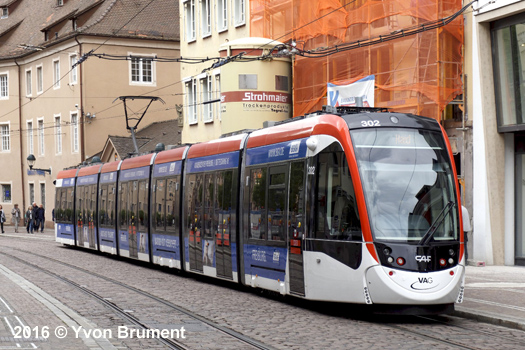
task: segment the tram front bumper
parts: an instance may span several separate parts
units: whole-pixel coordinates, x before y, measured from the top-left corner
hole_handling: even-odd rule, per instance
[[[411,304],[415,305],[432,304],[448,304],[456,302],[459,294],[463,287],[465,270],[463,265],[458,265],[454,267],[446,270],[425,273],[399,270],[381,266],[374,266],[368,269],[366,273],[366,281],[372,303],[379,304]]]

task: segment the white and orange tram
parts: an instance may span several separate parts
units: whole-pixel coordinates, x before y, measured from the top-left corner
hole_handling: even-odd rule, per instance
[[[465,261],[460,199],[454,163],[448,139],[436,120],[413,115],[354,108],[339,109],[334,113],[321,112],[263,129],[105,164],[61,171],[56,180],[56,240],[64,244],[83,247],[268,290],[312,300],[367,304],[386,304],[449,312],[463,297]]]

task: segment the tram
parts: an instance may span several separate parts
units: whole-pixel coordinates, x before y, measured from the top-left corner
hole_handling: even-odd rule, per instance
[[[169,267],[306,299],[347,303],[431,307],[447,312],[463,299],[465,256],[458,184],[450,145],[444,131],[436,120],[419,116],[362,108],[339,108],[335,111],[323,111],[254,131],[105,164],[61,171],[56,180],[55,230],[57,242]]]

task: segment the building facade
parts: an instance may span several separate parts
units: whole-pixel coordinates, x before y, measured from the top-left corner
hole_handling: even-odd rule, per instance
[[[506,1],[482,1],[474,4],[472,15],[467,27],[471,34],[471,63],[472,88],[469,96],[472,101],[473,139],[474,150],[473,165],[476,170],[474,177],[474,215],[473,259],[491,264],[504,265],[525,265],[525,156],[525,134],[523,85],[525,56],[525,3],[521,1]]]
[[[102,150],[109,134],[128,136],[124,109],[121,100],[114,101],[120,96],[160,96],[167,105],[152,105],[147,114],[148,123],[176,118],[177,114],[175,106],[181,102],[178,86],[172,83],[180,80],[180,69],[177,62],[168,60],[179,55],[178,32],[178,4],[171,1],[156,1],[155,6],[148,7],[148,1],[54,0],[37,1],[12,0],[0,2],[3,16],[0,21],[0,126],[4,143],[0,155],[1,163],[14,166],[0,168],[0,184],[2,191],[0,202],[9,214],[15,203],[25,209],[33,202],[45,205],[47,223],[51,226],[51,210],[54,206],[54,178],[59,170],[80,164]],[[26,159],[31,153],[36,159],[33,170],[29,169]],[[145,106],[129,106],[138,113]],[[169,58],[162,62],[157,58]]]

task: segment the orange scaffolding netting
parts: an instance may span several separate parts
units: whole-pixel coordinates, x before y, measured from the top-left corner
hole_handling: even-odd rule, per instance
[[[327,83],[348,84],[370,75],[375,75],[375,107],[388,107],[393,111],[413,113],[439,119],[445,106],[462,93],[462,69],[463,17],[459,16],[450,23],[442,27],[423,31],[416,34],[347,51],[333,53],[324,57],[307,58],[297,55],[293,63],[293,93],[294,115],[300,115],[318,110],[326,103]],[[451,16],[461,9],[462,3],[458,0],[395,0],[375,1],[355,0],[250,0],[250,33],[252,37],[265,37],[284,42],[296,41],[298,49],[313,51],[359,41],[364,41],[413,28]]]

